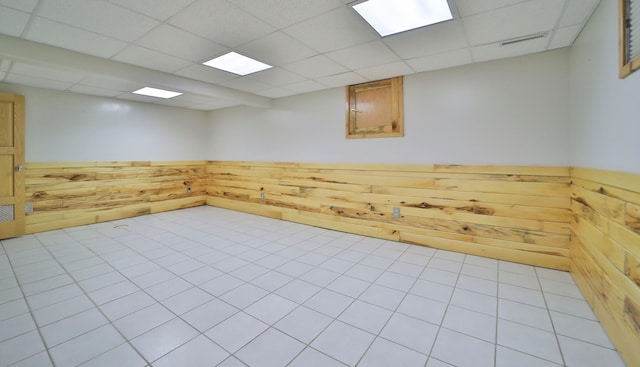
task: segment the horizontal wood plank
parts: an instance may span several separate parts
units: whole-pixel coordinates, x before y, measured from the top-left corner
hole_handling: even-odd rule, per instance
[[[570,232],[570,184],[569,169],[565,167],[520,167],[486,166],[365,164],[335,164],[280,162],[249,162],[211,161],[207,167],[208,184],[207,189],[208,204],[224,203],[224,207],[241,207],[243,211],[258,213],[264,212],[291,220],[321,223],[330,228],[356,233],[366,233],[388,239],[414,235],[432,239],[458,241],[449,243],[466,243],[469,249],[479,249],[493,257],[540,265],[545,258],[559,258],[545,266],[567,269]],[[401,218],[392,218],[392,211],[396,207],[401,209]],[[244,204],[231,205],[233,200]],[[363,230],[367,226],[376,230]]]
[[[640,264],[640,233],[639,229],[640,207],[640,175],[582,168],[573,168],[571,193],[573,218],[571,224],[573,233],[570,247],[571,263],[571,270],[578,285],[628,366],[640,365],[640,352],[637,347],[640,343],[640,280],[638,264]]]
[[[42,231],[105,221],[205,204],[206,200],[206,161],[152,162],[60,162],[28,163],[25,173],[26,201],[32,203],[34,211],[25,218],[26,233],[33,233]]]

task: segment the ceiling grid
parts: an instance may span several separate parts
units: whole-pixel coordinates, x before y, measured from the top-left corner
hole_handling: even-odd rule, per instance
[[[454,19],[437,24],[383,37],[364,21],[352,7],[353,0],[0,0],[0,82],[204,110],[210,110],[237,105],[269,107],[271,99],[385,78],[534,53],[570,46],[584,26],[600,0],[448,0]],[[269,69],[244,76],[237,75],[208,67],[201,63],[233,51],[273,66]],[[171,100],[161,100],[130,93],[145,86],[175,90],[184,94]],[[501,42],[534,36],[542,37],[502,46]]]

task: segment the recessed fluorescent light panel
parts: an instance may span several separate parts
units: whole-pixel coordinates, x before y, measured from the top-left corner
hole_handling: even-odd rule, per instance
[[[452,19],[453,17],[450,9],[447,0],[368,0],[352,6],[382,37],[437,23]]]
[[[253,73],[271,68],[272,66],[258,61],[234,52],[230,52],[226,54],[208,61],[202,64],[243,76]]]
[[[133,92],[131,93],[142,95],[160,98],[168,99],[184,94],[182,93],[181,93],[170,91],[159,89],[149,87],[145,87],[140,89]]]

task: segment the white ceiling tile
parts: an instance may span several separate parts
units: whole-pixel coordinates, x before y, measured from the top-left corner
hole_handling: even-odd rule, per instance
[[[226,47],[168,24],[162,24],[144,36],[135,43],[138,45],[158,51],[184,59],[196,62],[201,62],[209,60],[214,55],[223,54],[231,50]]]
[[[189,107],[192,108],[205,111],[209,111],[217,109],[225,108],[239,105],[239,104],[232,101],[228,101],[220,99],[212,99],[209,103],[196,104]]]
[[[149,103],[166,106],[173,107],[187,108],[191,103],[187,101],[179,100],[180,97],[176,97],[171,99],[167,99],[152,97],[130,93],[124,93],[115,97],[118,99],[137,102]]]
[[[563,8],[564,1],[552,0],[536,0],[521,3],[489,12],[474,15],[463,19],[467,34],[471,45],[480,45],[524,36],[551,30],[557,22]]]
[[[52,21],[42,18],[36,17],[31,24],[24,38],[34,41],[60,47],[79,52],[100,57],[107,58],[111,57],[126,47],[128,43],[91,32],[84,31],[80,29]]]
[[[224,0],[198,0],[169,20],[170,23],[180,28],[187,30],[223,45],[230,47],[236,47],[254,39],[265,35],[274,31],[273,27],[235,6]]]
[[[195,110],[207,111],[211,111],[220,108],[218,107],[214,107],[204,104],[197,104],[195,105],[191,105],[187,106],[187,108]]]
[[[48,89],[59,90],[65,90],[71,87],[73,83],[51,80],[23,75],[10,73],[4,80],[6,83],[22,85],[32,87]]]
[[[134,1],[130,0],[107,0],[110,2],[157,19],[163,21],[164,21],[178,12],[185,7],[192,3],[195,0],[138,0]]]
[[[568,26],[577,24],[584,23],[588,20],[594,10],[597,6],[601,0],[569,0],[568,4],[558,26],[560,28]]]
[[[219,108],[221,108],[230,107],[239,105],[238,103],[231,101],[219,99],[215,99],[217,100],[213,100],[210,102],[206,104],[210,106],[212,107]]]
[[[343,7],[344,4],[336,0],[324,0],[320,1],[316,0],[229,0],[234,4],[260,18],[264,20],[268,23],[280,29],[321,14],[338,7]]]
[[[237,49],[242,54],[256,59],[274,66],[279,66],[310,57],[318,53],[282,32],[275,32],[268,35],[248,43]]]
[[[302,82],[291,84],[286,86],[286,88],[294,91],[298,93],[306,93],[320,90],[328,88],[324,85],[312,80],[307,80]]]
[[[13,63],[14,62],[10,59],[4,59],[0,58],[0,71],[5,72],[9,70]]]
[[[238,78],[222,82],[221,85],[234,89],[249,92],[254,92],[274,88],[271,85],[252,79],[245,77],[238,77]]]
[[[554,49],[558,48],[571,46],[578,35],[582,29],[582,25],[575,25],[567,27],[558,29],[553,32],[551,40],[549,44],[548,49]]]
[[[106,89],[89,86],[78,84],[69,88],[69,91],[77,93],[97,96],[108,97],[115,97],[122,93],[121,91],[117,91]]]
[[[183,98],[187,95],[183,95],[168,99],[165,99],[157,103],[169,106],[178,107],[185,107],[194,103],[189,101],[190,100]]]
[[[278,87],[276,88],[268,89],[261,91],[256,92],[256,94],[266,97],[271,98],[279,98],[289,96],[296,94],[296,92],[283,88]]]
[[[220,85],[270,98],[274,98],[391,77],[461,65],[474,61],[482,61],[522,55],[571,45],[600,0],[449,0],[456,19],[435,25],[382,38],[351,8],[352,0],[0,0],[0,33],[6,34],[87,54],[172,73],[181,77],[186,88],[195,81]],[[168,101],[128,93],[143,86],[124,77],[114,77],[68,73],[19,65],[14,68],[0,67],[0,79],[13,83],[118,98],[204,110],[209,110],[241,104],[232,93],[229,101],[190,94]],[[270,69],[244,77],[205,66],[200,63],[233,50],[274,66]],[[497,42],[539,33],[548,33],[545,38],[501,47]],[[163,85],[161,78],[147,81],[152,85]],[[28,12],[34,12],[30,20]]]
[[[185,93],[185,94],[179,96],[174,98],[174,99],[178,99],[182,101],[187,102],[191,104],[205,104],[217,99],[214,98],[196,94],[189,93]]]
[[[407,60],[406,62],[411,66],[411,68],[417,72],[421,72],[434,70],[452,67],[471,63],[472,61],[470,51],[466,48],[457,50],[450,51],[439,54],[426,56]]]
[[[8,7],[0,6],[0,33],[10,35],[16,37],[20,36],[24,30],[28,22],[29,18],[29,14],[24,12],[9,8]]]
[[[523,2],[528,0],[454,0],[457,6],[458,12],[461,17],[466,17],[475,14],[497,9],[507,6]],[[565,1],[563,0],[557,0],[560,1]]]
[[[297,74],[276,67],[253,74],[247,77],[273,86],[281,86],[294,83],[299,82],[305,79],[305,78]]]
[[[347,72],[345,73],[318,78],[317,81],[321,83],[330,87],[338,87],[351,85],[365,82],[368,80],[360,75],[356,73],[352,72]]]
[[[42,1],[41,5],[38,9],[38,15],[43,17],[83,29],[118,39],[130,42],[135,40],[159,24],[157,20],[151,18],[107,2],[93,0],[89,1],[85,0],[58,0],[56,1]]]
[[[390,63],[391,64],[377,65],[372,67],[361,69],[356,70],[357,73],[363,76],[369,80],[377,80],[406,75],[412,74],[414,72],[403,60],[398,62]]]
[[[377,40],[371,42],[354,46],[326,54],[330,58],[351,70],[373,66],[377,64],[386,64],[400,60],[397,55],[390,50],[382,41]]]
[[[491,60],[510,57],[519,56],[526,54],[540,52],[545,50],[548,41],[548,37],[531,40],[512,44],[504,46],[500,46],[500,44],[496,43],[472,47],[471,50],[472,56],[474,61],[478,62]]]
[[[97,88],[101,88],[109,90],[125,92],[130,92],[138,89],[142,87],[139,82],[133,82],[129,80],[115,78],[111,78],[102,76],[89,75],[80,82],[81,85]]]
[[[200,81],[205,82],[216,84],[223,81],[232,79],[237,78],[237,75],[217,69],[200,64],[194,64],[180,70],[176,72],[177,75],[196,80]]]
[[[165,99],[154,97],[147,96],[131,93],[123,93],[119,95],[116,98],[125,100],[141,102],[157,104],[164,104]]]
[[[342,73],[348,71],[346,68],[340,65],[323,55],[320,55],[292,63],[284,66],[283,68],[293,72],[313,79],[326,76]]]
[[[378,35],[354,10],[349,7],[343,7],[302,22],[285,29],[286,33],[301,41],[310,47],[322,53],[328,52],[352,46],[361,43],[379,39]]]
[[[458,20],[453,20],[394,35],[384,38],[383,42],[390,46],[399,56],[406,59],[421,56],[436,54],[451,50],[467,47],[467,42],[462,23]]]
[[[52,68],[40,65],[34,65],[18,62],[14,62],[10,72],[13,74],[18,74],[31,77],[71,83],[76,83],[84,79],[85,75],[84,73],[78,73],[60,69],[58,68]]]
[[[152,50],[134,45],[128,47],[111,59],[123,62],[165,72],[171,72],[182,69],[191,64],[189,61],[165,54]]]
[[[38,0],[0,0],[0,5],[15,9],[20,10],[27,12],[32,12],[37,4],[38,4]]]

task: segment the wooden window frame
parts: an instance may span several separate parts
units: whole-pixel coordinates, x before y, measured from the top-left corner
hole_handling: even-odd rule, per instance
[[[619,0],[619,63],[620,61],[619,78],[624,78],[640,68],[640,55],[630,60],[627,60],[628,49],[627,51],[628,40],[627,25],[628,21],[627,6],[631,0]],[[638,35],[635,37],[640,37],[640,29],[637,29]]]
[[[346,86],[346,135],[347,139],[367,138],[400,137],[404,136],[403,78],[403,76],[353,85]],[[383,102],[391,104],[391,120],[388,125],[382,126],[377,129],[373,128],[361,130],[357,130],[356,125],[356,117],[358,112],[356,106],[356,92],[369,90],[376,88],[391,88],[390,100]]]

